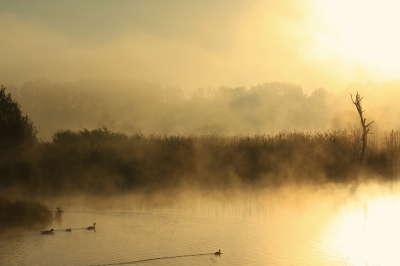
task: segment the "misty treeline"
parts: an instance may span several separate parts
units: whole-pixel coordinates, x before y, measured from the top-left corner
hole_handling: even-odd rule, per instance
[[[86,80],[64,84],[52,83],[45,80],[38,80],[11,91],[29,117],[22,115],[18,108],[16,115],[31,130],[21,145],[0,151],[0,194],[20,194],[26,196],[64,196],[82,193],[92,194],[141,193],[179,189],[183,187],[201,188],[205,191],[244,188],[278,187],[287,184],[321,184],[334,183],[345,184],[357,182],[361,179],[388,181],[396,180],[399,173],[400,147],[400,132],[396,129],[384,132],[378,130],[384,123],[384,117],[396,116],[397,108],[383,108],[388,96],[393,99],[400,87],[398,82],[361,84],[352,84],[349,88],[365,94],[364,108],[368,118],[375,120],[363,161],[360,161],[362,131],[358,125],[359,118],[348,93],[334,94],[324,89],[315,90],[311,95],[304,94],[299,86],[281,83],[268,83],[248,89],[238,88],[198,89],[188,96],[179,88],[163,89],[156,84],[137,82],[135,89],[130,90],[132,83],[127,84],[111,82]],[[36,119],[42,121],[39,130],[45,125],[47,129],[54,132],[49,140],[36,140]],[[265,133],[276,127],[297,129],[273,133]],[[19,105],[9,96],[3,95],[11,106]],[[328,130],[304,130],[308,128],[324,128],[330,124],[334,125]],[[388,90],[384,95],[380,89],[383,85]]]
[[[21,105],[21,109],[34,121],[39,130],[39,137],[49,140],[55,132],[61,129],[80,130],[85,128],[90,130],[105,126],[111,130],[129,134],[138,133],[149,134],[153,133],[160,134],[259,134],[276,132],[295,129],[309,131],[324,130],[328,128],[337,109],[334,95],[321,87],[309,95],[305,95],[301,87],[291,84],[281,83],[267,83],[249,88],[241,87],[200,88],[193,91],[185,91],[178,87],[171,87],[163,88],[158,84],[142,81],[133,81],[81,80],[74,82],[56,83],[43,79],[39,79],[31,82],[27,82],[19,88],[8,86],[8,91],[17,102]]]
[[[354,83],[339,92],[333,93],[325,88],[319,88],[307,94],[297,85],[286,83],[270,82],[248,88],[238,87],[199,88],[193,91],[188,91],[178,87],[162,87],[158,84],[144,81],[80,80],[73,82],[58,83],[43,79],[24,83],[21,87],[7,86],[7,90],[20,105],[22,111],[30,117],[38,129],[38,137],[45,140],[50,140],[55,132],[61,129],[80,130],[85,128],[91,130],[105,126],[110,130],[131,134],[135,133],[150,134],[225,134],[229,135],[246,134],[269,134],[292,130],[309,131],[342,130],[359,123],[358,118],[350,99],[350,93],[360,92],[365,97],[367,117],[375,122],[371,132],[379,130],[389,131],[400,127],[400,106],[395,101],[400,98],[400,81],[368,83]]]

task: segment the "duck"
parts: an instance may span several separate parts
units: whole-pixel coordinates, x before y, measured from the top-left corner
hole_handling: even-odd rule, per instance
[[[45,230],[41,231],[41,234],[54,234],[54,229],[49,229],[51,230]]]
[[[66,229],[67,232],[72,232],[72,228],[68,228],[70,229]]]
[[[96,223],[93,224],[95,225],[87,227],[87,230],[95,230],[96,228],[95,229]]]
[[[214,254],[218,256],[222,254],[221,251],[221,250],[218,251],[214,253]]]

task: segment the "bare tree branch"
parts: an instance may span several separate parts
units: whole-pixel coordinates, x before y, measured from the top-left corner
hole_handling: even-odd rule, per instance
[[[361,125],[363,130],[363,134],[361,139],[362,141],[362,148],[360,158],[361,161],[363,161],[364,156],[366,147],[367,145],[367,136],[370,130],[369,126],[375,121],[369,122],[371,123],[366,124],[366,118],[363,117],[364,110],[362,110],[361,102],[364,97],[365,96],[361,97],[358,93],[358,90],[355,99],[353,99],[353,96],[350,92],[352,102],[356,107],[360,117]]]

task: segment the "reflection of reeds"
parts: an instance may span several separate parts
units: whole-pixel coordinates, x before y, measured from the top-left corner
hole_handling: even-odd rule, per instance
[[[302,183],[351,182],[357,180],[360,174],[367,174],[387,180],[395,178],[399,170],[398,166],[400,139],[400,133],[394,131],[380,139],[375,135],[371,136],[362,165],[358,159],[361,147],[359,135],[356,130],[344,131],[329,131],[321,133],[290,132],[271,135],[241,136],[199,135],[143,135],[139,134],[130,136],[111,132],[104,128],[93,131],[67,131],[56,133],[53,143],[42,143],[11,158],[4,159],[0,164],[0,185],[6,186],[38,187],[33,191],[27,190],[28,193],[57,196],[77,192],[113,194],[122,192],[158,190],[178,187],[182,184],[207,188],[218,188],[223,189],[239,186],[278,186],[289,182]]]
[[[0,197],[0,228],[4,230],[18,227],[23,228],[34,228],[44,226],[52,221],[52,212],[45,206],[41,203],[37,201],[27,200],[11,200],[5,197]]]
[[[62,214],[65,212],[59,207],[57,207],[54,211],[53,209],[54,214],[54,218],[57,220],[61,221],[62,217]]]

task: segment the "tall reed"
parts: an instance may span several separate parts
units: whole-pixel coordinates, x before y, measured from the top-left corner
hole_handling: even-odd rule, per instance
[[[104,128],[95,131],[59,132],[59,136],[52,142],[41,143],[14,156],[6,158],[0,162],[0,185],[4,187],[21,187],[28,195],[71,195],[75,193],[100,194],[112,195],[119,193],[144,192],[175,189],[185,186],[204,189],[223,189],[249,187],[264,187],[279,186],[291,183],[300,184],[343,183],[357,181],[360,177],[384,180],[397,180],[399,155],[400,133],[393,131],[380,138],[376,135],[370,140],[363,164],[359,162],[360,142],[358,132],[353,130],[317,132],[316,133],[295,131],[270,135],[238,135],[234,136],[212,135],[175,135],[139,134],[127,136],[123,134],[111,132]]]
[[[52,212],[48,208],[38,201],[30,200],[12,200],[3,196],[4,197],[0,197],[0,230],[5,230],[15,228],[37,228],[44,227],[52,221],[53,217]]]

